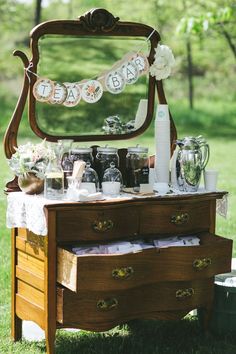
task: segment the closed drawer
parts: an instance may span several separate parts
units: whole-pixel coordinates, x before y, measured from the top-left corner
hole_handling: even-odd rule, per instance
[[[210,220],[210,201],[194,202],[183,201],[172,204],[165,203],[157,205],[153,204],[147,205],[141,209],[140,224],[140,234],[156,234],[154,233],[163,234],[185,234],[189,232],[198,232],[205,231],[209,230]]]
[[[213,279],[206,279],[202,280],[197,280],[190,282],[163,282],[146,286],[135,288],[128,291],[106,292],[100,292],[82,291],[77,294],[65,288],[57,288],[57,321],[64,325],[71,325],[76,324],[76,326],[82,329],[99,331],[109,329],[118,324],[134,319],[142,318],[149,319],[158,318],[159,311],[170,311],[191,310],[195,308],[201,307],[211,302],[213,297]]]
[[[138,210],[135,206],[120,207],[86,208],[84,205],[84,208],[59,211],[57,213],[57,239],[60,241],[87,240],[85,241],[96,240],[110,240],[128,236],[132,236],[137,235],[139,228],[139,219]]]
[[[230,271],[231,263],[232,241],[224,238],[206,233],[200,234],[201,246],[181,247],[173,247],[158,249],[149,249],[135,253],[120,255],[88,255],[78,256],[74,254],[69,250],[62,248],[58,248],[57,281],[61,284],[73,291],[78,292],[82,290],[88,290],[101,291],[129,289],[142,285],[154,283],[158,281],[166,281],[200,279],[212,277],[216,274]]]

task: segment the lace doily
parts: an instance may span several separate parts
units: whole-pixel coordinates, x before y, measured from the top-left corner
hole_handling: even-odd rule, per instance
[[[219,213],[219,215],[224,217],[225,218],[227,217],[228,207],[228,194],[225,194],[222,199],[217,199],[216,202],[216,211],[218,215]]]
[[[44,211],[44,207],[46,204],[61,203],[65,203],[65,201],[59,200],[61,201],[50,200],[43,198],[42,195],[28,195],[22,192],[13,192],[8,195],[7,201],[6,224],[8,228],[20,227],[21,228],[26,228],[34,233],[38,235],[47,235],[47,224],[45,215]]]

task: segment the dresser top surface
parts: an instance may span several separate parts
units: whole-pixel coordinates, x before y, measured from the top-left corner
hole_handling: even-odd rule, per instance
[[[160,204],[170,204],[174,203],[179,202],[193,203],[198,201],[222,199],[222,198],[229,193],[225,191],[219,191],[215,192],[193,193],[158,195],[151,195],[127,194],[121,195],[121,197],[111,198],[102,200],[81,202],[67,202],[63,203],[63,201],[49,204],[45,203],[45,207],[48,209],[62,208],[66,208],[86,206],[108,206],[116,206],[126,204],[139,205],[143,205],[147,203]]]

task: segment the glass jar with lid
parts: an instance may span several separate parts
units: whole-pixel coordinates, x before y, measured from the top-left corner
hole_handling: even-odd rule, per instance
[[[140,189],[140,184],[148,184],[149,182],[149,167],[148,148],[137,145],[137,146],[133,147],[129,147],[128,150],[126,157],[126,162],[127,176],[126,187],[133,187],[134,191],[139,191]]]
[[[118,149],[113,147],[110,147],[106,145],[105,147],[98,147],[97,150],[96,158],[95,163],[95,168],[98,174],[100,185],[101,188],[101,184],[104,173],[107,168],[109,168],[111,163],[114,163],[114,167],[119,168],[119,160]]]
[[[94,162],[94,161],[92,153],[92,148],[86,147],[77,147],[72,149],[71,148],[70,154],[72,162],[79,160],[82,160],[87,163],[88,161],[92,167]]]
[[[98,176],[96,172],[91,166],[90,162],[87,162],[86,165],[85,169],[83,173],[81,182],[80,187],[80,188],[85,189],[87,189],[89,193],[96,193],[96,192],[98,188]]]
[[[110,167],[105,170],[102,181],[102,190],[104,194],[110,196],[114,196],[112,197],[119,195],[123,185],[123,181],[121,172],[115,167],[115,163],[111,161],[110,166]]]

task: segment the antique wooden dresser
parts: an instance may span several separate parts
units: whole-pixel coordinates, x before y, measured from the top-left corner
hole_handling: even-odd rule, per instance
[[[94,331],[103,331],[135,319],[162,319],[171,320],[180,319],[193,309],[200,308],[204,309],[204,324],[206,328],[210,317],[214,294],[214,274],[230,272],[232,241],[215,235],[216,201],[224,196],[226,192],[211,192],[213,193],[172,195],[136,198],[119,198],[95,202],[46,204],[44,208],[48,232],[46,236],[37,235],[24,228],[12,228],[12,337],[14,341],[20,340],[22,333],[22,320],[32,320],[45,330],[47,353],[53,354],[56,328],[79,328]],[[19,124],[29,90],[29,118],[32,129],[40,137],[55,142],[68,136],[54,135],[42,131],[37,122],[35,111],[35,100],[32,93],[32,88],[36,78],[32,73],[36,73],[39,56],[37,49],[37,44],[40,37],[46,34],[54,34],[98,36],[143,36],[147,38],[153,30],[149,26],[119,21],[104,9],[94,10],[74,21],[50,21],[36,27],[31,34],[32,61],[29,61],[24,53],[18,51],[14,53],[21,58],[26,70],[30,65],[30,71],[25,70],[24,83],[18,104],[5,137],[5,151],[8,159],[14,152]],[[108,243],[117,240],[146,240],[174,235],[197,235],[200,239],[200,245],[187,247],[154,248],[128,254],[107,254],[78,256],[72,252],[72,246],[89,242],[99,244]],[[147,117],[142,126],[135,132],[128,134],[108,136],[87,136],[73,135],[69,137],[77,141],[87,141],[127,139],[143,132],[151,122],[153,112],[155,87],[161,103],[166,103],[161,81],[155,82],[154,78],[150,76],[149,84]],[[151,39],[149,62],[153,61],[154,49],[160,38],[156,31]],[[7,192],[17,191],[17,177],[7,184]],[[175,127],[172,119],[171,139],[173,143],[176,136]]]
[[[192,195],[143,199],[92,202],[80,204],[65,204],[49,205],[45,207],[48,229],[48,236],[36,235],[26,229],[16,228],[12,229],[12,335],[15,340],[21,339],[21,320],[32,320],[46,331],[47,353],[53,353],[56,328],[79,328],[94,331],[103,331],[125,322],[135,319],[179,319],[195,308],[203,308],[206,328],[211,312],[214,294],[214,274],[230,271],[232,241],[215,235],[215,213],[216,199],[222,197],[222,193],[210,193],[202,195]],[[99,244],[116,240],[130,240],[142,238],[148,239],[165,235],[177,235],[198,234],[201,240],[200,246],[180,247],[172,247],[160,249],[149,249],[136,253],[120,255],[97,255],[77,256],[71,250],[71,245],[91,241]]]

